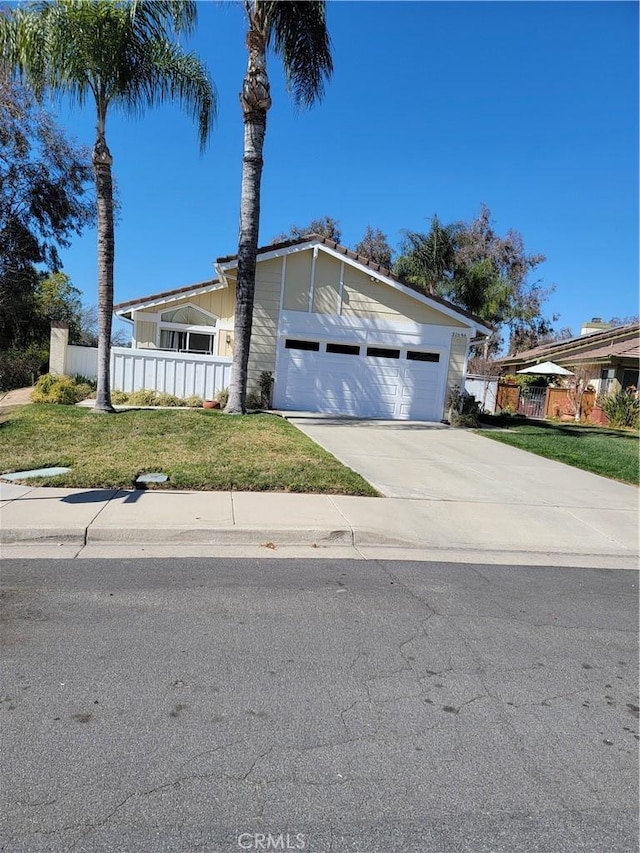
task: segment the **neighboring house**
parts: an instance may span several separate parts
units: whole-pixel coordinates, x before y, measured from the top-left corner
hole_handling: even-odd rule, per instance
[[[582,336],[543,345],[496,361],[503,367],[503,373],[514,374],[519,370],[544,362],[550,361],[584,376],[597,393],[606,393],[638,386],[640,358],[640,324],[634,323],[628,325],[594,331],[591,324],[585,324]]]
[[[492,331],[480,319],[438,297],[421,294],[386,269],[325,238],[314,235],[258,249],[254,314],[248,371],[248,391],[256,392],[262,371],[273,373],[273,408],[310,411],[352,416],[397,419],[440,420],[447,414],[449,391],[463,387],[470,342]],[[154,387],[143,377],[153,375],[153,350],[161,360],[177,352],[199,363],[230,360],[233,346],[237,255],[219,258],[215,264],[217,279],[124,302],[113,307],[117,316],[133,323],[132,358],[143,353],[147,364],[140,374],[139,387]]]

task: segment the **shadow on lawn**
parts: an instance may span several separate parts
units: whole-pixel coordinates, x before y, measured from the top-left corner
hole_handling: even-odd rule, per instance
[[[541,429],[553,432],[578,438],[582,438],[590,436],[606,436],[624,440],[640,441],[640,436],[636,432],[592,425],[580,425],[568,423],[557,423],[547,420],[535,420],[515,417],[509,421],[501,419],[499,425],[494,421],[480,421],[480,429],[484,424],[505,427],[519,427],[518,432],[527,434],[526,428]]]

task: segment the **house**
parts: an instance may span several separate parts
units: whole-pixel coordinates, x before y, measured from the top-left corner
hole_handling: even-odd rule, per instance
[[[300,410],[370,418],[441,420],[447,411],[449,391],[455,386],[463,388],[470,341],[491,333],[482,320],[438,297],[424,295],[387,270],[325,237],[309,236],[259,248],[257,258],[255,300],[248,372],[248,391],[257,391],[261,372],[273,374],[273,408],[285,410]],[[168,358],[193,363],[192,374],[200,366],[215,362],[226,366],[232,359],[237,255],[220,257],[215,264],[216,279],[119,303],[114,308],[116,316],[132,323],[132,349],[127,352],[133,373],[135,357],[147,359],[136,380],[126,375],[126,366],[112,370],[114,387],[156,387],[165,370],[157,366]],[[220,389],[207,386],[207,396]],[[172,390],[161,378],[162,390]]]
[[[520,370],[549,360],[578,374],[595,390],[596,394],[613,392],[632,387],[638,389],[640,354],[640,323],[634,323],[616,327],[600,329],[593,323],[583,325],[583,334],[570,339],[542,345],[498,360],[505,373],[513,374]]]

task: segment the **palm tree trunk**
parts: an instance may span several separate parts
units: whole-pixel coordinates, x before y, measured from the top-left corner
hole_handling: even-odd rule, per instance
[[[99,123],[97,139],[93,151],[92,159],[95,173],[97,210],[98,260],[98,369],[95,411],[105,413],[115,412],[111,404],[110,389],[110,361],[114,282],[114,231],[112,165],[112,158],[105,140],[102,119]]]
[[[248,66],[240,98],[243,110],[244,126],[244,141],[239,240],[232,374],[226,413],[237,414],[246,412],[247,369],[251,337],[255,288],[255,278],[260,212],[260,197],[263,162],[262,154],[266,129],[267,111],[271,105],[266,67],[266,52],[264,35],[257,29],[252,27],[247,37],[249,52]]]

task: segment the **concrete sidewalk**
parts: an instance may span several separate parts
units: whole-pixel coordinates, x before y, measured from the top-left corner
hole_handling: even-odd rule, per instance
[[[309,556],[319,556],[319,549],[342,548],[364,557],[382,549],[388,555],[409,550],[413,559],[442,559],[444,555],[477,556],[513,563],[586,565],[627,568],[637,567],[638,536],[635,491],[629,486],[629,502],[596,511],[589,507],[442,499],[372,498],[281,493],[183,492],[168,490],[87,490],[25,487],[0,483],[0,540],[4,556],[17,556],[21,546],[39,544],[46,547],[44,553],[57,544],[83,548],[92,547],[103,557],[109,548],[145,547],[148,555],[174,555],[197,546],[212,557],[220,549],[237,546],[275,550],[292,547],[309,551]]]

